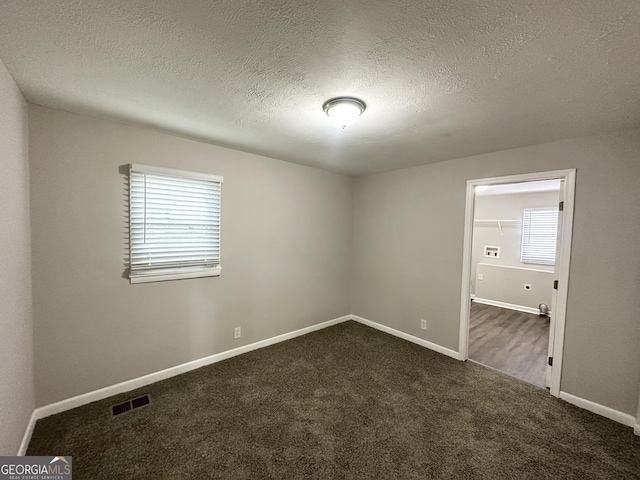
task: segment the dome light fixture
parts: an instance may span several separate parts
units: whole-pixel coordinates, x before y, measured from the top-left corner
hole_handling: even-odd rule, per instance
[[[366,107],[365,103],[357,98],[349,97],[339,97],[328,100],[323,106],[323,110],[336,125],[344,129],[354,123],[361,114],[365,111]]]

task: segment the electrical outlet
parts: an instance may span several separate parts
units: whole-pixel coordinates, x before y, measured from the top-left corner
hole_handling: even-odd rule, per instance
[[[482,281],[483,279],[483,274],[479,273],[477,276],[477,280]]]
[[[532,289],[532,285],[530,284],[524,284],[524,289],[526,290],[530,290]]]
[[[241,336],[241,327],[235,327],[234,330],[234,339],[239,339]]]
[[[427,330],[427,320],[423,319],[421,319],[420,322],[420,328],[423,330]]]

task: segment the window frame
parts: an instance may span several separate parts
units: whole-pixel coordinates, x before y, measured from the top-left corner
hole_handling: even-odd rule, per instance
[[[154,274],[151,269],[148,273],[133,274],[131,267],[132,263],[132,212],[131,208],[132,202],[131,176],[133,172],[145,174],[154,174],[165,175],[183,179],[189,179],[202,180],[219,183],[220,187],[219,201],[220,205],[220,218],[217,224],[219,233],[218,247],[221,256],[221,228],[222,188],[224,177],[216,175],[161,167],[137,164],[128,164],[128,198],[129,202],[128,215],[129,234],[128,245],[129,263],[128,276],[131,284],[147,283],[194,278],[216,277],[221,275],[221,257],[217,266],[213,267],[207,266],[191,266],[175,267],[173,272],[170,268],[162,269],[158,268]]]
[[[559,223],[559,209],[556,207],[539,207],[535,208],[523,208],[522,225],[520,247],[520,262],[525,265],[537,265],[542,266],[555,267],[557,260],[556,256],[557,252],[557,243]],[[527,260],[524,259],[525,247],[525,222],[527,212],[554,212],[557,214],[556,229],[553,253],[553,262],[551,263]],[[529,228],[531,228],[531,222],[529,222]]]

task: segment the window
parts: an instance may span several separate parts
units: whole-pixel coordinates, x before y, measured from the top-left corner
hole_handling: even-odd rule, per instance
[[[521,259],[522,263],[544,265],[555,265],[556,246],[558,222],[558,209],[524,209],[522,229],[522,242]]]
[[[131,283],[138,283],[197,277],[216,276],[220,274],[220,230],[222,177],[211,175],[138,165],[129,165],[129,240],[130,244],[129,261]]]

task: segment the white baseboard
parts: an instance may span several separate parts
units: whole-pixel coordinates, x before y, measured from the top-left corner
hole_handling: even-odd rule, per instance
[[[351,316],[348,315],[287,333],[247,345],[226,351],[150,374],[83,394],[48,405],[35,409],[34,414],[36,419],[44,418],[59,413],[118,394],[126,392],[197,369],[223,360],[284,341],[334,325],[350,320]]]
[[[35,424],[38,418],[36,414],[36,410],[34,410],[31,415],[30,419],[25,432],[20,446],[17,455],[20,456],[25,456],[30,441],[35,427]]]
[[[23,456],[26,452],[37,420],[122,393],[182,374],[223,360],[278,343],[319,330],[350,320],[355,321],[427,348],[455,359],[460,359],[459,353],[423,339],[355,315],[348,315],[318,324],[213,355],[130,380],[77,396],[35,409],[32,414],[19,449],[18,455]],[[640,424],[636,424],[635,417],[560,391],[560,398],[575,405],[606,417],[628,426],[635,426],[634,432],[640,436]]]
[[[539,315],[539,309],[531,307],[524,306],[512,304],[509,303],[473,297],[473,301],[476,303],[488,305],[503,308]],[[548,313],[551,314],[551,312]]]
[[[633,432],[640,436],[640,424],[636,424],[636,418],[633,416],[564,392],[560,392],[560,398],[572,404],[615,421],[627,426],[635,427]],[[449,349],[406,333],[355,315],[351,315],[351,319],[360,323],[409,341],[430,349],[456,359],[460,359],[459,353]]]
[[[627,414],[582,398],[561,391],[559,397],[561,399],[574,405],[630,427],[636,427],[635,431],[638,435],[638,425],[636,425],[636,419],[633,415]]]
[[[395,336],[419,345],[448,356],[458,360],[460,359],[459,353],[457,352],[420,338],[392,328],[355,315],[350,315],[351,319],[355,321],[384,332]]]

